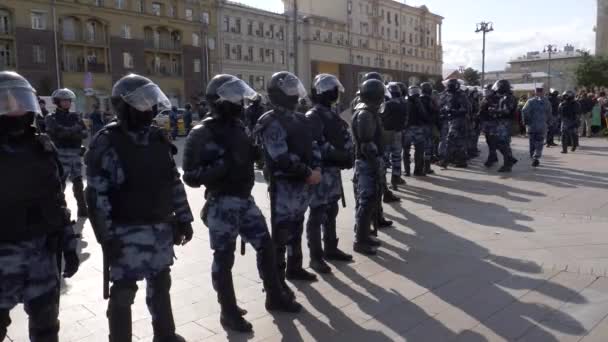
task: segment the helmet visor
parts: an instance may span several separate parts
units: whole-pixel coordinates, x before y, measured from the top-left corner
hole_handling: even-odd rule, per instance
[[[0,115],[11,116],[20,116],[30,112],[41,114],[41,110],[34,89],[30,87],[25,87],[22,85],[16,83],[12,85],[8,82],[3,85],[0,89]]]
[[[158,112],[165,110],[171,109],[172,105],[167,97],[157,85],[153,83],[149,83],[128,94],[120,96],[127,104],[141,112],[150,111],[156,106]]]
[[[340,93],[344,93],[345,89],[339,80],[334,76],[330,74],[322,74],[317,76],[314,86],[317,93],[319,94],[327,92],[337,88]]]
[[[421,88],[417,86],[414,86],[409,88],[408,92],[410,96],[420,95],[421,93]]]
[[[279,82],[279,88],[282,92],[288,96],[298,96],[298,98],[305,98],[307,95],[305,88],[299,79],[294,75],[290,73],[284,78]]]
[[[217,94],[219,98],[218,102],[226,101],[235,104],[241,104],[242,106],[244,100],[253,100],[258,94],[242,80],[235,78],[234,80],[226,82],[220,86],[217,90]]]
[[[72,101],[76,99],[76,94],[75,96],[74,92],[69,89],[65,88],[61,89],[59,89],[55,91],[52,95],[53,98],[61,100],[70,100]]]

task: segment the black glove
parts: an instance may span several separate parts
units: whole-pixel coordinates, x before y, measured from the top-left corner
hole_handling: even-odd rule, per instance
[[[174,245],[186,245],[193,237],[193,229],[191,223],[176,223],[174,227],[173,236],[174,234]]]
[[[75,251],[64,251],[63,256],[65,261],[65,265],[63,273],[63,278],[70,278],[78,271],[80,262],[78,255]]]
[[[122,256],[122,252],[123,244],[120,240],[116,239],[108,239],[102,246],[103,252],[107,257],[109,261],[112,261],[117,259],[121,257]]]

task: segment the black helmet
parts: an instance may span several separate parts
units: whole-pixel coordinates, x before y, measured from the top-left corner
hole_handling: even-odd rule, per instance
[[[126,125],[129,130],[138,130],[150,125],[154,116],[158,113],[171,108],[171,102],[157,85],[148,78],[134,74],[130,74],[123,77],[115,83],[112,90],[111,103],[121,123]]]
[[[401,88],[397,82],[391,82],[387,85],[387,89],[393,98],[399,98],[405,96],[405,93],[403,93]]]
[[[493,90],[493,85],[491,84],[487,84],[483,89],[483,96],[486,97],[492,95],[494,91]]]
[[[460,80],[456,79],[449,79],[446,83],[446,87],[448,92],[455,92],[461,88],[461,84]]]
[[[383,78],[381,74],[377,72],[369,72],[365,74],[362,79],[362,83],[368,80],[374,79],[383,82]]]
[[[25,78],[15,72],[9,71],[0,71],[0,134],[22,132],[33,124],[35,115],[41,115],[41,111],[36,94],[35,90]]]
[[[270,101],[273,105],[285,108],[290,110],[294,110],[298,103],[299,99],[305,98],[307,94],[305,89],[298,77],[291,73],[286,71],[274,73],[268,84],[267,91]]]
[[[408,91],[408,87],[402,82],[397,82],[398,85],[401,91],[404,97],[406,95]]]
[[[573,91],[569,90],[562,92],[562,99],[565,100],[571,100],[575,98],[575,95]]]
[[[415,85],[409,87],[408,92],[409,96],[415,97],[421,95],[421,89],[419,86]]]
[[[340,96],[345,90],[338,78],[333,75],[329,74],[318,74],[313,81],[313,84],[311,88],[311,98],[315,103],[319,103],[326,106],[330,106],[337,102]]]
[[[433,85],[429,82],[425,82],[420,85],[420,86],[422,94],[426,96],[431,96],[433,91]]]
[[[51,96],[54,104],[59,107],[60,101],[65,100],[74,101],[76,98],[76,94],[75,96],[74,92],[67,88],[62,88],[54,91]]]
[[[493,85],[492,90],[499,94],[506,94],[511,92],[511,85],[509,81],[504,79],[500,79],[502,80],[499,80]]]
[[[386,91],[385,85],[381,81],[374,79],[364,81],[360,87],[360,98],[362,102],[368,105],[375,106],[380,106],[384,102]]]
[[[258,94],[252,89],[242,80],[232,75],[226,74],[222,74],[214,77],[209,83],[207,87],[205,96],[208,103],[210,104],[212,111],[222,116],[229,117],[239,117],[242,113],[244,106],[244,101],[255,97]]]

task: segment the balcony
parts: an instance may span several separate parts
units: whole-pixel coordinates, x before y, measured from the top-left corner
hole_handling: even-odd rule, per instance
[[[83,72],[85,71],[84,62],[83,60],[72,60],[68,59],[63,61],[62,62],[62,71],[67,72]]]
[[[181,44],[179,41],[165,40],[146,40],[145,43],[145,48],[147,49],[162,50],[177,51],[181,50]]]
[[[88,35],[90,34],[83,35],[78,32],[66,32],[64,31],[61,38],[64,43],[68,43],[83,44],[91,45],[106,46],[106,41],[104,36],[98,35]]]
[[[153,75],[167,77],[181,77],[182,75],[182,70],[181,66],[175,66],[171,67],[164,65],[159,65],[161,66],[152,67],[148,67],[145,72],[149,75]]]
[[[93,73],[105,73],[106,71],[106,65],[103,63],[87,63],[87,71]]]

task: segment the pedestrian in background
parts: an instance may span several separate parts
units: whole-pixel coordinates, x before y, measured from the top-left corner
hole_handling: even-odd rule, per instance
[[[591,137],[591,128],[592,112],[594,104],[593,101],[593,93],[590,93],[591,97],[589,97],[586,91],[582,91],[579,95],[578,100],[581,112],[580,119],[580,125],[578,131],[579,137]]]
[[[186,134],[187,135],[188,135],[192,127],[193,114],[192,111],[192,105],[188,103],[188,104],[185,105],[185,111],[183,116],[184,126]]]
[[[178,134],[178,110],[176,106],[173,106],[169,114],[170,127],[171,131],[171,136],[174,141],[177,138]]]

